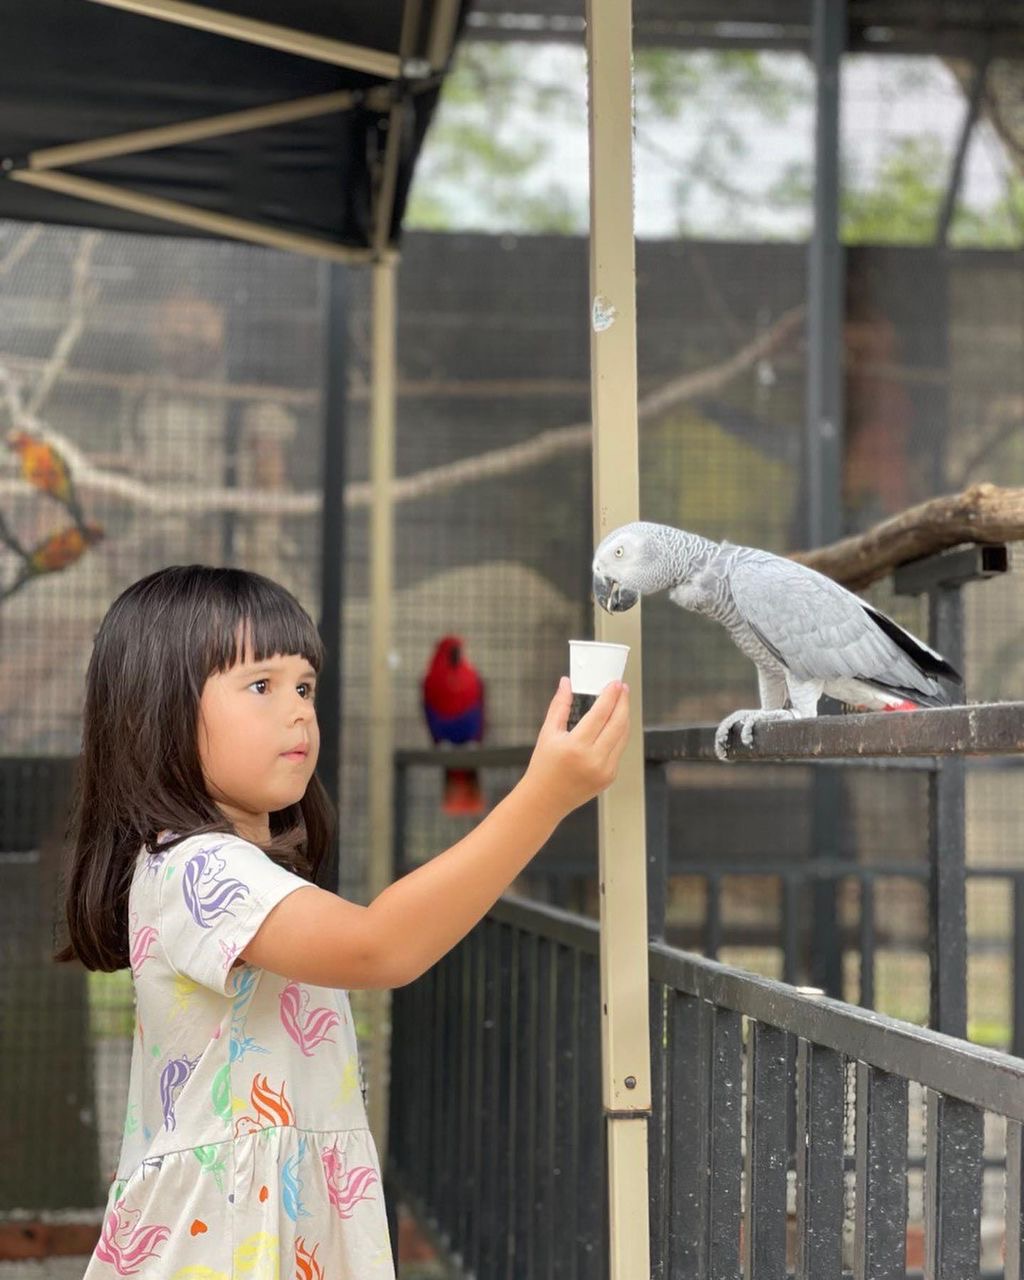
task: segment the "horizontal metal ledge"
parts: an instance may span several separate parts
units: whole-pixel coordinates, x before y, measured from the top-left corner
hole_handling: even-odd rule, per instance
[[[598,923],[586,917],[507,893],[491,909],[488,918],[561,944],[575,950],[597,956],[599,951],[600,933]]]
[[[922,756],[995,755],[1024,753],[1024,702],[981,704],[916,711],[817,717],[813,719],[769,722],[755,727],[753,747],[730,741],[729,761],[780,761]],[[648,729],[645,734],[645,757],[652,762],[685,761],[717,761],[714,749],[715,726]]]
[[[510,745],[497,747],[441,747],[401,749],[394,752],[394,760],[397,767],[421,766],[459,769],[512,767],[526,765],[529,761],[533,748],[525,745]]]
[[[934,768],[934,756],[998,756],[1024,753],[1024,702],[1006,702],[914,711],[816,717],[812,719],[769,723],[755,727],[753,747],[731,742],[730,761],[809,763],[829,761],[854,767],[871,767],[874,762],[888,758],[894,766],[927,772]],[[515,767],[527,765],[534,746],[528,745],[405,748],[395,752],[396,767],[487,768]],[[715,725],[647,728],[644,734],[644,758],[648,763],[691,762],[719,762],[714,750]]]
[[[940,588],[957,588],[970,582],[1004,574],[1009,571],[1009,551],[1005,543],[991,544],[974,543],[934,554],[898,566],[893,573],[893,587],[896,594],[916,596]]]
[[[650,980],[766,1024],[995,1113],[1024,1122],[1024,1060],[826,997],[807,995],[779,982],[727,966],[660,943],[649,945]],[[596,954],[599,944],[598,923],[559,909],[508,896],[493,907],[489,918],[584,953]]]
[[[804,995],[779,982],[734,969],[656,942],[649,947],[650,978],[674,989],[744,1015],[845,1055],[1000,1115],[1024,1121],[1024,1060],[826,997]]]

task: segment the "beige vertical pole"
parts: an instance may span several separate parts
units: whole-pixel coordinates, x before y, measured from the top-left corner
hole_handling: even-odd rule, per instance
[[[372,268],[372,360],[370,474],[372,494],[370,516],[370,704],[368,778],[370,835],[368,889],[371,900],[385,888],[391,875],[393,815],[393,682],[391,660],[393,644],[392,612],[394,527],[392,490],[394,474],[396,381],[395,327],[396,257],[387,252]],[[387,1157],[387,992],[370,992],[369,1121],[382,1161]]]
[[[649,1275],[648,1123],[651,1105],[649,1033],[641,641],[640,608],[615,616],[596,610],[595,636],[632,646],[627,669],[631,695],[632,732],[616,783],[599,801],[603,1098],[607,1118],[611,1280],[647,1280]],[[638,518],[639,488],[632,157],[632,41],[630,0],[586,0],[590,158],[590,268],[594,526],[595,543],[618,525]]]

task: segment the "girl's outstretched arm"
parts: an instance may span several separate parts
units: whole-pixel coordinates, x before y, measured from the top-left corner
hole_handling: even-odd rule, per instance
[[[551,703],[524,778],[465,838],[391,885],[365,908],[311,885],[288,895],[271,911],[241,956],[250,963],[303,983],[342,988],[389,988],[407,984],[433,965],[473,928],[546,842],[560,821],[570,812],[608,787],[614,779],[629,733],[629,690],[619,683],[609,686],[571,732],[565,729],[572,699],[567,678],[563,678]]]

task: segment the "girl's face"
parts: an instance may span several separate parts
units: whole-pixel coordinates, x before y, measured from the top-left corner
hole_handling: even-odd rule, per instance
[[[319,732],[313,700],[316,676],[307,659],[294,655],[278,655],[255,663],[248,648],[240,661],[226,671],[209,676],[204,687],[199,708],[199,754],[206,786],[211,797],[244,837],[262,842],[269,839],[269,814],[300,801],[314,772],[319,748]]]

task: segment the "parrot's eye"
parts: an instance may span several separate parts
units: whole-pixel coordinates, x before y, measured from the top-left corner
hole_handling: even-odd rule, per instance
[[[614,552],[615,557],[619,559],[623,558],[624,552],[624,548],[621,546],[617,546]]]

